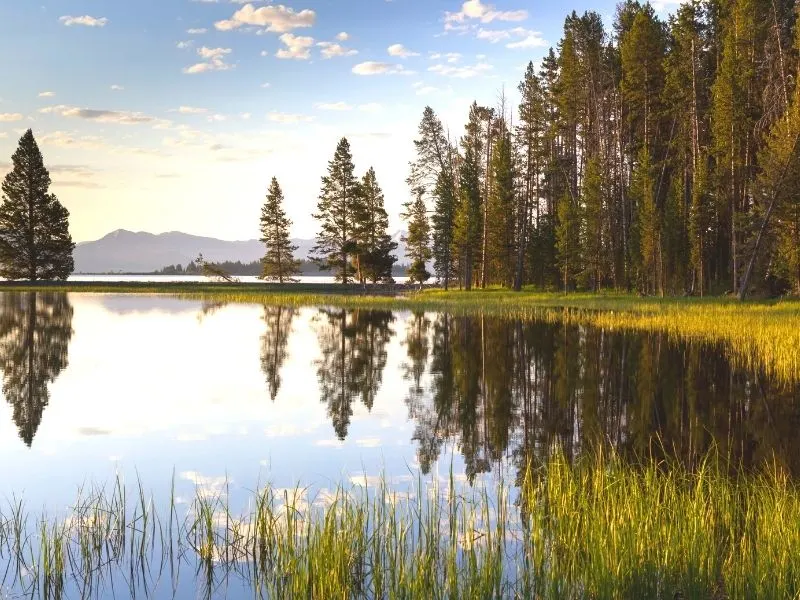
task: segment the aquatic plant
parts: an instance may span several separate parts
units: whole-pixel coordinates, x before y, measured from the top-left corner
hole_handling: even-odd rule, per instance
[[[67,514],[31,516],[23,500],[11,500],[0,512],[0,586],[31,597],[61,597],[71,592],[86,598],[109,593],[152,593],[164,587],[178,589],[181,567],[192,585],[203,587],[210,596],[227,581],[236,580],[260,598],[642,598],[793,598],[800,594],[800,488],[776,467],[733,475],[725,459],[712,453],[695,469],[649,459],[633,464],[613,455],[591,453],[571,463],[557,451],[543,464],[529,466],[517,488],[498,482],[495,487],[465,488],[454,477],[413,484],[407,491],[390,487],[387,479],[314,495],[306,488],[279,490],[269,486],[253,491],[246,511],[234,512],[228,491],[200,488],[180,519],[173,486],[168,506],[157,508],[137,480],[132,495],[119,479],[109,488],[84,488]]]

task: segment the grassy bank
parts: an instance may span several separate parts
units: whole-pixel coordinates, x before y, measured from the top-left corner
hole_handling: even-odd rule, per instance
[[[766,374],[787,381],[800,380],[800,300],[738,302],[730,298],[644,298],[622,294],[568,294],[528,291],[516,293],[500,289],[470,292],[431,290],[419,292],[403,288],[380,288],[366,295],[360,286],[345,286],[330,284],[293,284],[289,285],[193,283],[115,283],[71,282],[67,284],[46,284],[30,285],[10,283],[0,284],[0,291],[58,290],[70,292],[164,294],[211,301],[295,305],[332,305],[350,308],[444,311],[456,314],[482,314],[514,318],[535,319],[591,325],[613,330],[653,332],[666,332],[679,338],[723,345],[743,366],[762,369]]]
[[[54,518],[29,512],[23,501],[10,502],[0,513],[0,564],[4,589],[51,598],[76,589],[81,597],[100,597],[111,586],[120,595],[176,588],[182,576],[211,588],[233,577],[265,598],[414,598],[427,599],[476,598],[794,598],[800,591],[800,490],[780,473],[770,471],[730,478],[724,465],[709,457],[696,472],[653,462],[632,466],[616,458],[595,455],[570,464],[559,456],[528,472],[520,488],[499,487],[491,493],[459,491],[452,481],[399,494],[379,482],[366,495],[362,488],[347,488],[311,497],[303,490],[262,489],[253,493],[247,510],[240,514],[231,510],[227,494],[199,488],[185,515],[174,500],[157,507],[139,484],[128,490],[119,480],[111,489],[85,490],[67,514]]]

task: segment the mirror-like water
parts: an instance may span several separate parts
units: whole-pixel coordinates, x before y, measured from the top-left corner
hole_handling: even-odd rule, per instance
[[[318,308],[207,304],[162,297],[44,293],[0,294],[0,361],[4,402],[0,408],[0,450],[5,458],[0,470],[5,489],[36,491],[39,474],[57,472],[64,483],[112,473],[112,462],[163,478],[169,471],[246,476],[265,467],[285,485],[322,477],[334,479],[383,468],[398,476],[418,464],[427,474],[442,455],[457,462],[457,471],[468,476],[519,465],[558,442],[571,457],[591,444],[606,443],[627,454],[667,451],[688,462],[715,444],[750,466],[774,456],[795,475],[800,468],[800,446],[794,433],[800,423],[800,387],[773,381],[761,374],[736,369],[719,348],[675,342],[662,335],[610,334],[596,329],[474,316]]]
[[[792,475],[800,474],[800,387],[736,367],[720,348],[679,342],[664,335],[609,333],[598,329],[486,317],[423,313],[203,303],[156,296],[0,293],[0,367],[3,373],[0,409],[0,479],[5,496],[24,494],[32,506],[67,507],[81,483],[141,478],[162,501],[174,492],[176,503],[186,502],[196,489],[223,490],[234,501],[265,481],[280,489],[302,484],[324,491],[342,482],[374,482],[379,475],[398,487],[416,479],[420,472],[445,480],[450,472],[466,484],[497,475],[518,481],[528,461],[544,459],[556,443],[569,458],[602,444],[626,456],[665,454],[691,466],[714,445],[746,467],[774,459]]]

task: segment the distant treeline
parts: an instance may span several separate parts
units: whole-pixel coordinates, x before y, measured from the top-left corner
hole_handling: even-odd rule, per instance
[[[261,276],[263,266],[260,260],[246,263],[237,260],[208,263],[231,276]],[[193,261],[184,266],[180,264],[166,266],[154,273],[158,275],[203,275],[202,266]],[[316,263],[304,260],[299,262],[299,275],[312,276],[320,275],[327,276],[330,272],[322,271]],[[396,277],[404,277],[407,273],[407,265],[393,265],[392,275]]]

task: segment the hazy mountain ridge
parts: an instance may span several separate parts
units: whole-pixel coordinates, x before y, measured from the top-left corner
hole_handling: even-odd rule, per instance
[[[176,231],[159,234],[118,229],[97,240],[78,243],[74,251],[75,273],[142,272],[153,272],[166,266],[178,264],[185,265],[202,253],[205,259],[211,261],[232,261],[251,262],[260,259],[264,253],[264,245],[258,240],[231,241],[188,234]],[[296,258],[306,259],[315,243],[313,239],[292,239],[298,249],[295,253]],[[399,243],[395,254],[401,264],[405,262],[405,245],[399,240],[405,232],[396,232],[392,238]]]

